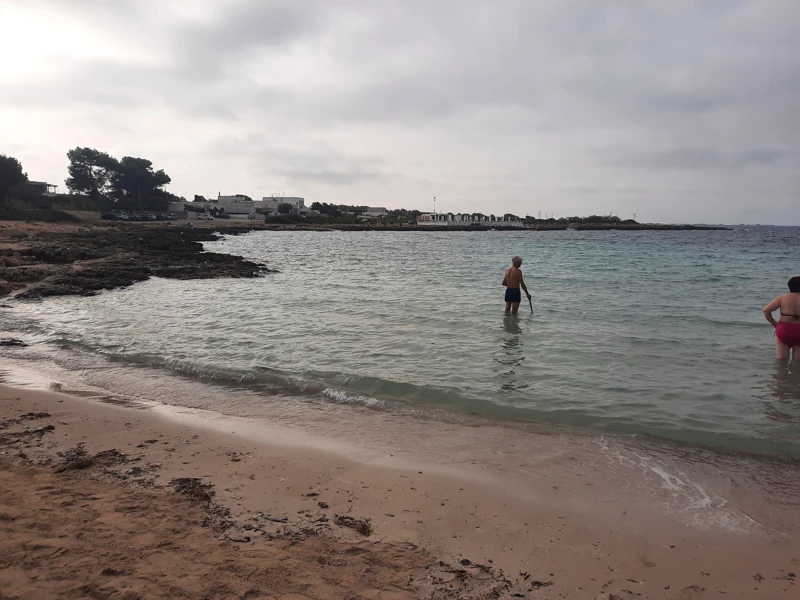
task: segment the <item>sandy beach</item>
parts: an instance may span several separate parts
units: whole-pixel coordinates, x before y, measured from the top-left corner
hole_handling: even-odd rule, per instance
[[[66,392],[0,386],[0,530],[0,598],[16,598],[481,598],[496,597],[621,599],[644,598],[794,598],[800,561],[796,524],[786,523],[791,507],[762,506],[761,512],[783,523],[783,531],[755,522],[746,527],[701,526],[642,498],[634,489],[621,490],[611,470],[591,478],[590,470],[603,471],[603,461],[585,469],[575,467],[583,453],[579,442],[552,461],[525,454],[521,468],[539,470],[533,479],[509,470],[509,462],[461,461],[455,448],[469,428],[428,423],[432,436],[450,436],[451,449],[436,459],[423,444],[399,457],[372,444],[349,443],[307,428],[190,409],[77,397]],[[564,447],[564,439],[540,434],[527,443]]]

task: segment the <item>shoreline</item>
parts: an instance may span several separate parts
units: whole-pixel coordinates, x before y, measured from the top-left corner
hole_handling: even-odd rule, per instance
[[[321,535],[352,542],[366,538],[332,523],[335,514],[370,520],[375,533],[365,540],[382,544],[410,544],[451,566],[464,560],[504,571],[499,579],[513,582],[498,597],[519,593],[534,598],[546,590],[527,586],[528,581],[548,582],[547,595],[574,598],[702,598],[753,589],[759,598],[786,598],[795,582],[787,575],[800,569],[797,527],[782,535],[770,526],[757,525],[760,518],[739,496],[743,524],[749,512],[758,518],[743,528],[726,529],[717,524],[681,520],[653,498],[641,496],[635,471],[595,455],[577,440],[560,435],[527,434],[500,448],[504,434],[488,427],[477,430],[439,423],[430,435],[450,438],[447,445],[435,446],[433,453],[402,442],[403,435],[415,435],[390,417],[351,413],[348,419],[359,421],[372,438],[382,437],[380,426],[396,432],[401,453],[384,446],[327,436],[318,426],[291,418],[282,423],[164,405],[121,406],[68,395],[0,385],[0,422],[29,413],[47,412],[52,417],[0,430],[0,434],[51,424],[55,429],[40,436],[41,447],[25,448],[26,462],[58,461],[55,455],[83,442],[90,455],[114,449],[144,465],[156,465],[139,481],[162,492],[174,477],[198,477],[215,488],[215,501],[228,508],[239,527],[228,534],[240,540],[246,531],[254,548],[287,525],[296,532],[317,519],[328,519]],[[763,516],[775,510],[769,497],[758,498]],[[485,589],[473,596],[467,584],[459,597],[485,597]],[[120,480],[105,469],[88,475]],[[287,520],[286,524],[260,519],[257,514]],[[270,535],[240,529],[244,525],[256,526]],[[430,597],[416,590],[404,597]],[[478,567],[475,576],[486,576]]]
[[[653,224],[625,225],[602,224],[598,225],[545,225],[538,228],[532,227],[499,227],[490,225],[482,226],[422,226],[405,224],[401,225],[366,225],[322,224],[316,225],[303,223],[292,225],[268,224],[253,229],[308,231],[386,231],[409,232],[413,231],[448,232],[485,232],[489,231],[506,232],[544,232],[573,230],[578,231],[731,231],[733,228],[722,226]]]

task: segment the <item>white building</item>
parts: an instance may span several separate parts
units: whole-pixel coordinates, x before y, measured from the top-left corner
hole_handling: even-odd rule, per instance
[[[278,214],[278,208],[280,204],[288,204],[292,207],[292,211],[296,214],[305,214],[310,210],[305,207],[305,199],[301,197],[288,197],[272,196],[270,197],[263,197],[261,201],[256,203],[259,210],[269,215],[273,215]]]
[[[256,202],[252,201],[238,201],[234,202],[219,202],[218,207],[233,219],[252,220],[256,218]]]
[[[377,218],[382,217],[387,215],[389,213],[385,207],[367,207],[367,210],[363,214],[363,216]]]
[[[421,226],[442,227],[457,227],[476,226],[500,228],[524,228],[524,223],[518,219],[505,219],[505,217],[497,217],[473,214],[433,213],[426,213],[417,217],[417,225]]]
[[[252,202],[252,199],[247,196],[240,194],[221,196],[223,195],[219,194],[217,200],[209,200],[209,202],[215,202],[219,204],[228,204],[238,202]]]

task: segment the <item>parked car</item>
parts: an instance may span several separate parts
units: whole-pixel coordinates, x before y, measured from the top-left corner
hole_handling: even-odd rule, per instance
[[[222,219],[230,219],[230,215],[224,212],[220,212],[215,215],[215,218]]]
[[[197,217],[199,221],[200,220],[213,220],[213,218],[210,214],[206,213],[202,213]]]
[[[118,215],[114,213],[101,213],[100,219],[105,220],[111,220],[113,221],[118,219]]]
[[[117,220],[127,221],[130,220],[129,216],[125,214],[118,214],[117,216],[116,214]]]
[[[166,214],[168,215],[163,215],[163,219],[166,220],[171,221],[178,220],[178,219],[177,215],[171,214]]]
[[[146,220],[150,221],[154,221],[158,220],[156,215],[154,214],[147,214],[146,216]]]

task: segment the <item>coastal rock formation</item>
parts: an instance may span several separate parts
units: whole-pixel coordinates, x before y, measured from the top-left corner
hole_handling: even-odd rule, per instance
[[[126,287],[154,276],[177,279],[201,279],[225,277],[242,278],[256,277],[270,271],[266,267],[232,255],[204,252],[202,242],[217,240],[219,236],[214,231],[179,227],[147,227],[115,226],[39,232],[17,243],[14,248],[0,248],[0,295],[6,295],[17,289],[24,289],[16,297],[20,299],[39,299],[51,296],[76,295],[94,295],[100,291]],[[233,234],[241,233],[243,229],[235,228],[225,232]]]

